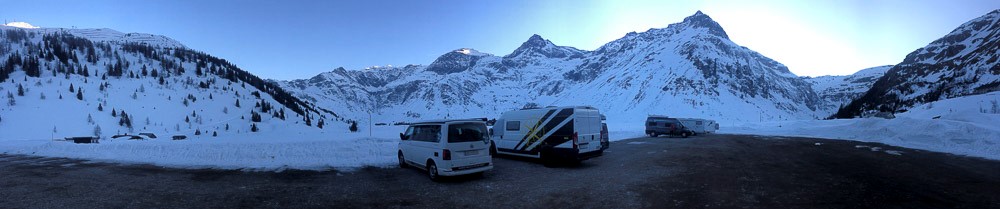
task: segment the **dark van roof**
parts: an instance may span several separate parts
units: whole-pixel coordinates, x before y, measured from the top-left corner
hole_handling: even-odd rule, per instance
[[[470,118],[468,119],[444,119],[434,120],[420,121],[412,123],[411,124],[411,125],[424,124],[441,124],[451,122],[484,122],[488,120],[485,118]]]

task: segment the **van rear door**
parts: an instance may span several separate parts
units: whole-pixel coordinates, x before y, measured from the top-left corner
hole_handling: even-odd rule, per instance
[[[447,134],[448,132],[446,147],[450,152],[452,160],[459,160],[486,156],[489,157],[489,139],[488,130],[485,125],[485,123],[477,122],[457,122],[448,124]]]
[[[584,153],[598,150],[600,149],[601,127],[600,117],[598,112],[594,110],[578,110],[579,112],[576,119],[577,123],[576,131],[578,136],[578,147],[580,153]]]

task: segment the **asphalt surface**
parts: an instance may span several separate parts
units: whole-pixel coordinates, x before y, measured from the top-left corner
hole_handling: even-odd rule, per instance
[[[494,169],[481,176],[468,176],[448,179],[443,182],[431,182],[420,169],[368,168],[352,171],[315,171],[249,172],[230,170],[193,170],[164,168],[147,165],[122,165],[69,159],[0,155],[0,208],[578,208],[1000,208],[1000,162],[868,143],[822,139],[733,135],[707,135],[688,138],[642,138],[613,142],[606,155],[575,165],[547,167],[533,160],[517,158],[496,158]]]

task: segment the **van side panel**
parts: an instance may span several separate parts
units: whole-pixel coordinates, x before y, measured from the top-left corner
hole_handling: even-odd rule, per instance
[[[515,148],[522,151],[528,151],[535,152],[540,145],[554,146],[559,144],[561,144],[551,140],[554,138],[564,137],[568,139],[572,134],[573,128],[572,117],[575,110],[571,108],[564,108],[566,109],[561,109],[547,121],[544,125],[534,128],[522,141],[523,145]],[[570,129],[566,129],[567,125]],[[544,121],[545,117],[544,119],[538,121]],[[556,110],[552,110],[554,113]]]
[[[514,146],[514,149],[519,149],[523,150],[525,146],[526,147],[530,145],[548,130],[551,130],[552,126],[549,125],[561,116],[562,116],[563,112],[561,110],[554,118],[553,115],[556,111],[555,109],[549,110],[541,117],[536,119],[532,118],[523,122],[528,122],[530,123],[521,125],[529,125],[526,130],[522,130],[524,134],[520,141]],[[532,111],[526,111],[529,113]]]

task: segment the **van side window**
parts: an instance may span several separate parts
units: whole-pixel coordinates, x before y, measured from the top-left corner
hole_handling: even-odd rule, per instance
[[[426,126],[415,126],[413,136],[411,136],[413,140],[417,141],[432,142],[439,142],[440,136],[440,131],[441,127],[438,125],[430,125]]]
[[[520,129],[520,121],[507,121],[505,125],[506,130],[509,131],[519,131]]]
[[[404,135],[408,140],[412,140],[413,139],[414,131],[415,127],[411,127],[413,126],[409,127],[405,130]]]

